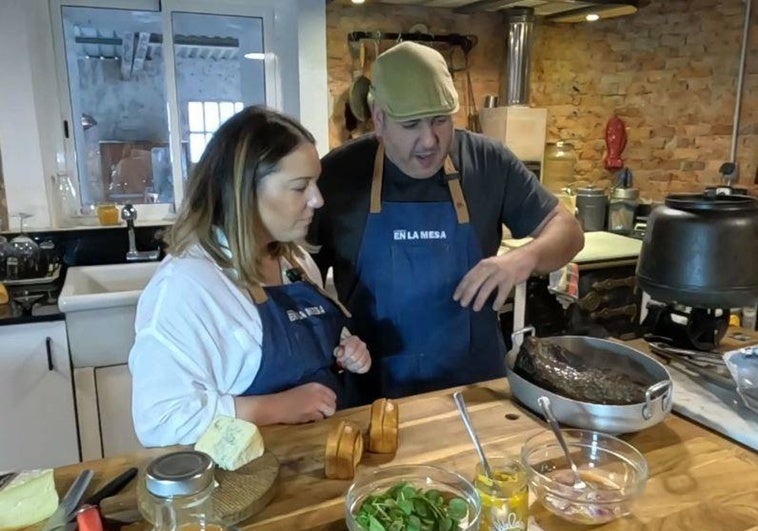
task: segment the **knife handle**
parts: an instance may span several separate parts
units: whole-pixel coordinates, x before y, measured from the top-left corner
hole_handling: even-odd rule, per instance
[[[129,483],[136,475],[138,470],[135,466],[127,470],[112,480],[99,490],[83,502],[83,505],[93,505],[97,506],[104,498],[110,497],[117,493]]]

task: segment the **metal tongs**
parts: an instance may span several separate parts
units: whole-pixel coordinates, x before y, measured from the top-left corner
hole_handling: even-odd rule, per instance
[[[647,340],[651,352],[681,366],[687,370],[700,376],[714,384],[730,390],[734,389],[734,382],[728,372],[721,353],[710,351],[701,351],[674,347],[664,342]]]

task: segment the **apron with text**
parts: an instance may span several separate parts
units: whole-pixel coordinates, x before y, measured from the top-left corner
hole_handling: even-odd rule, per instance
[[[280,392],[306,383],[317,382],[329,387],[337,394],[337,409],[346,407],[343,377],[336,369],[333,351],[339,345],[341,332],[349,315],[339,303],[333,300],[320,288],[308,280],[300,280],[290,284],[263,287],[257,286],[250,289],[253,300],[259,310],[263,331],[261,365],[252,383],[242,395],[262,395]],[[302,272],[300,277],[308,279]]]
[[[359,253],[357,268],[358,281],[349,305],[353,312],[351,331],[367,343],[372,357],[372,368],[366,376],[348,374],[351,391],[359,393],[361,403],[381,396],[397,397],[499,377],[505,374],[504,349],[495,312],[488,306],[477,313],[452,300],[454,291],[463,276],[483,258],[479,243],[471,227],[458,173],[449,156],[445,160],[445,175],[452,201],[438,202],[390,202],[381,200],[384,157],[384,147],[380,144],[374,164],[371,193],[371,205]],[[474,320],[484,321],[475,328],[482,331],[472,338],[472,324]]]

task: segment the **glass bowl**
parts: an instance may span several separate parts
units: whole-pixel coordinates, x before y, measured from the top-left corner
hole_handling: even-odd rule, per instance
[[[478,529],[481,515],[481,502],[479,494],[472,484],[459,474],[435,466],[423,465],[403,465],[383,468],[360,476],[354,481],[347,492],[345,504],[346,521],[349,531],[369,530],[369,525],[362,525],[363,518],[359,518],[359,512],[364,503],[379,503],[377,496],[381,497],[383,510],[398,516],[392,520],[397,520],[403,516],[395,511],[411,510],[414,516],[420,513],[430,514],[435,511],[430,509],[425,501],[420,501],[416,498],[403,496],[398,485],[406,484],[417,492],[421,492],[424,498],[448,505],[452,498],[460,498],[465,502],[464,510],[464,516],[457,520],[455,529],[472,530]],[[394,494],[383,498],[389,491]],[[419,510],[419,505],[425,506]]]
[[[577,523],[593,525],[604,523],[629,514],[634,500],[642,494],[648,475],[648,467],[644,456],[631,445],[615,437],[596,431],[572,429],[561,430],[580,473],[580,477],[589,486],[583,489],[574,489],[573,484],[573,475],[561,447],[551,431],[542,432],[528,439],[522,448],[521,459],[526,469],[529,485],[539,501],[551,512],[567,520]]]

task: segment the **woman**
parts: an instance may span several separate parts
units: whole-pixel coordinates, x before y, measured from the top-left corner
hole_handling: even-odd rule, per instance
[[[262,107],[247,107],[218,128],[192,174],[183,206],[169,238],[170,252],[144,291],[137,306],[135,342],[128,361],[133,378],[133,418],[137,435],[145,447],[195,443],[216,415],[234,416],[260,424],[307,422],[327,417],[345,405],[340,369],[361,373],[367,372],[372,361],[364,343],[343,328],[346,320],[344,308],[321,289],[319,271],[310,257],[295,243],[304,239],[315,210],[324,204],[316,182],[321,170],[312,135],[293,119]]]

